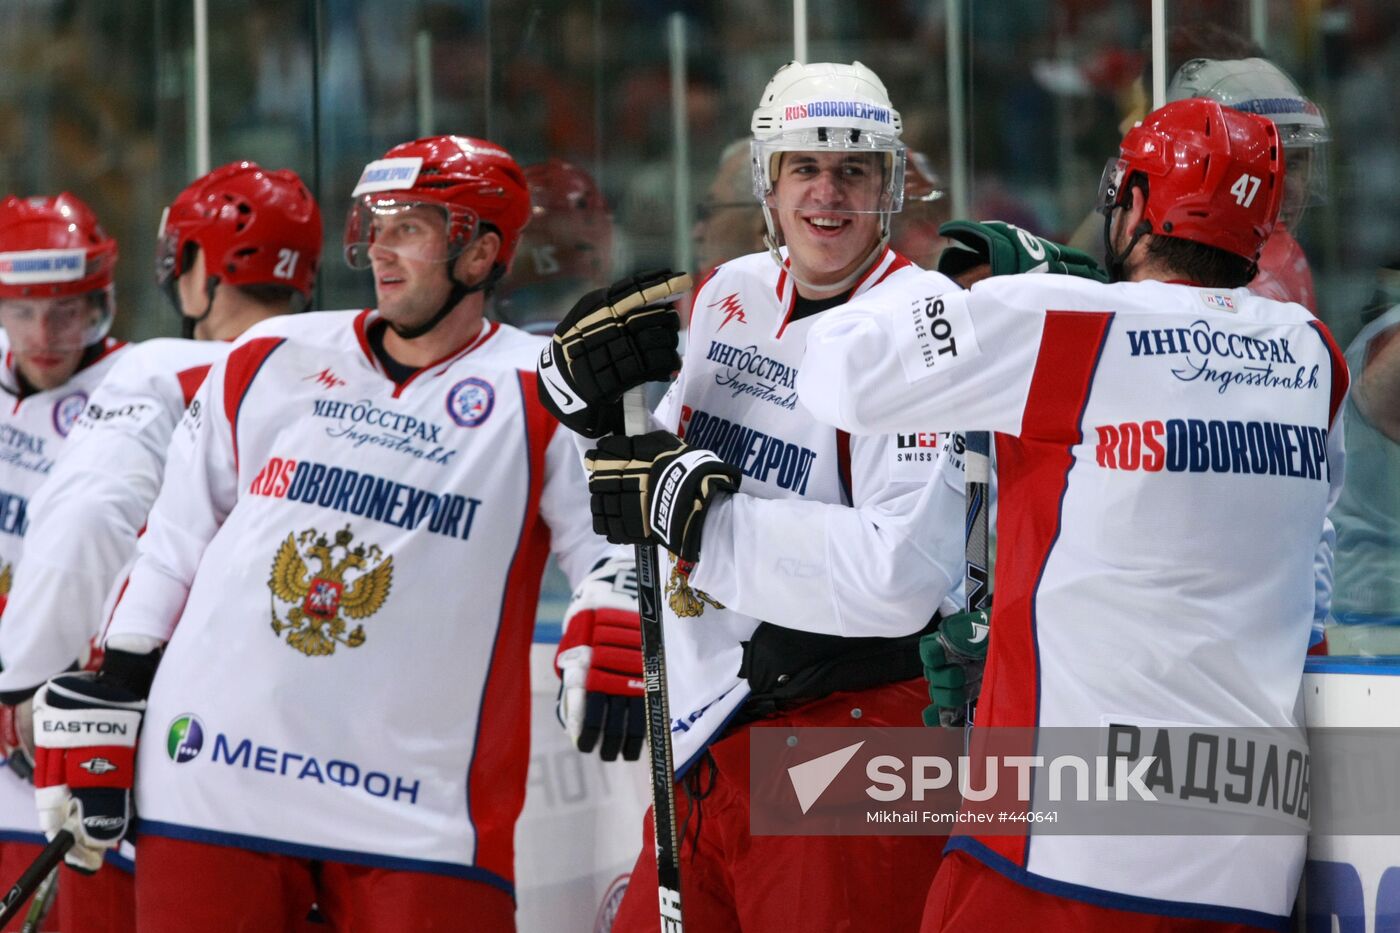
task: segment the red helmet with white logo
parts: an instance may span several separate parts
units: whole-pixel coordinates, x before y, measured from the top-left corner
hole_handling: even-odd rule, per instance
[[[531,275],[536,278],[558,276],[602,283],[608,276],[613,231],[611,215],[602,194],[593,178],[583,170],[561,159],[554,158],[524,168],[531,199],[531,223],[521,245],[526,251],[548,249],[553,255],[534,257],[530,268],[517,270],[516,276]]]
[[[531,200],[531,220],[518,245],[519,258],[510,277],[499,286],[494,304],[499,318],[534,333],[553,333],[554,326],[579,293],[604,285],[610,280],[613,222],[605,200],[594,179],[588,173],[563,159],[554,158],[524,167]]]
[[[54,197],[7,197],[0,204],[0,298],[42,298],[81,295],[96,291],[110,291],[117,254],[117,242],[106,233],[89,207],[76,196],[66,192]]]
[[[1276,223],[1283,194],[1284,163],[1278,130],[1272,120],[1229,108],[1209,99],[1187,99],[1171,103],[1151,113],[1123,137],[1119,157],[1108,164],[1100,190],[1099,208],[1106,211],[1126,204],[1126,191],[1139,173],[1147,180],[1145,217],[1153,234],[1175,237],[1215,247],[1255,262]]]
[[[324,227],[318,205],[298,175],[289,169],[269,171],[252,162],[240,161],[217,168],[188,185],[165,210],[158,239],[156,272],[159,285],[166,286],[185,271],[191,245],[203,251],[207,276],[234,286],[286,285],[309,299],[319,264]]]
[[[477,236],[481,224],[490,224],[500,236],[501,245],[496,264],[508,268],[522,230],[530,218],[530,194],[523,170],[505,150],[488,141],[464,136],[436,136],[398,145],[365,168],[353,192],[345,239],[345,257],[353,268],[369,267],[368,250],[374,239],[373,217],[418,205],[436,205],[445,212],[448,249],[445,258],[451,261]]]

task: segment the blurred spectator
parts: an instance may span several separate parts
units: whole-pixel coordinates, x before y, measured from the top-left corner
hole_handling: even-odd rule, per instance
[[[732,141],[723,151],[718,170],[703,199],[696,205],[693,232],[695,266],[702,276],[721,263],[733,258],[765,249],[763,241],[766,230],[760,205],[754,194],[749,137]]]
[[[905,188],[902,211],[892,216],[891,247],[921,267],[933,268],[947,241],[937,233],[939,226],[950,218],[942,180],[923,153],[910,149],[906,151]]]
[[[1326,635],[1330,654],[1400,654],[1400,339],[1400,258],[1377,271],[1376,293],[1362,315],[1363,328],[1345,352],[1355,382],[1345,405],[1346,484],[1331,516],[1337,531],[1333,619]]]
[[[531,198],[531,217],[522,235],[512,269],[497,288],[494,313],[500,320],[533,333],[552,333],[555,325],[582,294],[611,281],[613,220],[598,185],[588,173],[563,159],[554,158],[524,168]]]

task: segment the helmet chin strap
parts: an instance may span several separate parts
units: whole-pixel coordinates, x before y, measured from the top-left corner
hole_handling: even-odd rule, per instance
[[[403,325],[388,321],[388,326],[402,339],[411,340],[424,336],[441,323],[447,316],[466,296],[485,289],[495,284],[504,273],[505,268],[496,262],[486,276],[479,282],[469,285],[458,280],[449,268],[447,272],[451,288],[445,301],[429,319],[417,325]]]
[[[882,211],[881,237],[864,261],[850,274],[838,282],[830,284],[810,282],[799,275],[791,264],[784,264],[770,208],[765,202],[762,207],[768,232],[763,240],[773,261],[781,268],[798,284],[812,291],[838,293],[848,290],[867,272],[884,252],[890,240],[890,219],[888,213]]]
[[[1125,249],[1120,253],[1115,251],[1112,244],[1111,228],[1115,211],[1124,210],[1126,205],[1118,204],[1110,208],[1105,214],[1104,233],[1105,264],[1111,282],[1124,281],[1125,263],[1142,236],[1152,232],[1151,224],[1146,220],[1140,221]]]

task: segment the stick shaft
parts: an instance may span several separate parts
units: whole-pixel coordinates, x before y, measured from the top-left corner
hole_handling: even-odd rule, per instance
[[[58,865],[75,840],[72,834],[66,830],[60,830],[34,861],[20,876],[0,901],[0,923],[15,915],[34,893],[39,886]]]
[[[648,731],[652,777],[653,810],[658,880],[658,899],[662,933],[682,933],[677,807],[661,613],[662,589],[658,551],[655,545],[638,545],[635,549]],[[645,403],[644,389],[639,387],[628,391],[623,398],[625,428],[629,435],[646,433],[650,428],[650,418]]]

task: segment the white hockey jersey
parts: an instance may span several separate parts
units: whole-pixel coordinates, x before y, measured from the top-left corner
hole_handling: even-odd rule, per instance
[[[126,350],[126,343],[108,338],[99,354],[59,387],[18,397],[19,379],[7,341],[1,341],[0,390],[0,608],[7,601],[21,556],[26,552],[27,534],[31,520],[31,503],[50,472],[94,389]],[[31,786],[14,775],[9,769],[0,765],[0,833],[20,833],[41,840]],[[13,615],[6,610],[0,631],[6,630]],[[8,667],[9,661],[0,653],[0,662]]]
[[[151,692],[138,753],[137,803],[144,833],[233,844],[246,848],[472,878],[511,889],[514,824],[522,803],[528,755],[529,653],[540,574],[551,546],[571,580],[578,581],[609,546],[592,533],[582,471],[572,444],[537,401],[533,368],[541,340],[491,322],[471,344],[398,385],[386,377],[367,340],[379,316],[367,311],[311,313],[264,322],[250,330],[210,374],[174,433],[166,478],[109,631],[170,639]]]
[[[914,429],[906,435],[853,438],[816,421],[797,404],[796,381],[803,367],[806,333],[827,311],[792,320],[796,295],[792,279],[764,252],[722,264],[696,291],[682,372],[655,412],[659,424],[744,471],[739,492],[716,503],[707,513],[700,558],[686,581],[671,562],[663,619],[675,762],[682,772],[734,714],[750,691],[739,673],[743,646],[761,620],[792,629],[850,637],[907,635],[922,628],[961,579],[963,554],[963,492],[960,486],[930,482],[940,448],[936,436]],[[859,296],[879,282],[897,282],[916,275],[917,267],[888,250],[853,291]]]
[[[1347,370],[1327,330],[1303,308],[1231,291],[1157,282],[1100,284],[1069,277],[1036,275],[988,279],[967,292],[946,292],[941,281],[924,275],[892,283],[826,315],[812,330],[798,389],[802,403],[823,420],[854,432],[954,428],[995,431],[1001,506],[992,637],[977,723],[994,726],[1101,726],[1110,723],[1231,727],[1293,726],[1313,614],[1313,558],[1324,516],[1342,482],[1341,433],[1336,418],[1348,385]],[[1123,909],[1279,926],[1291,910],[1305,854],[1301,835],[1161,837],[1050,836],[1032,830],[1030,837],[958,837],[952,843],[1030,886]]]
[[[104,607],[134,554],[137,539],[159,490],[172,431],[213,363],[227,355],[230,343],[158,338],[129,347],[102,380],[78,418],[54,468],[30,503],[25,555],[9,597],[6,624],[0,626],[0,692],[35,688],[82,657],[105,623]]]

